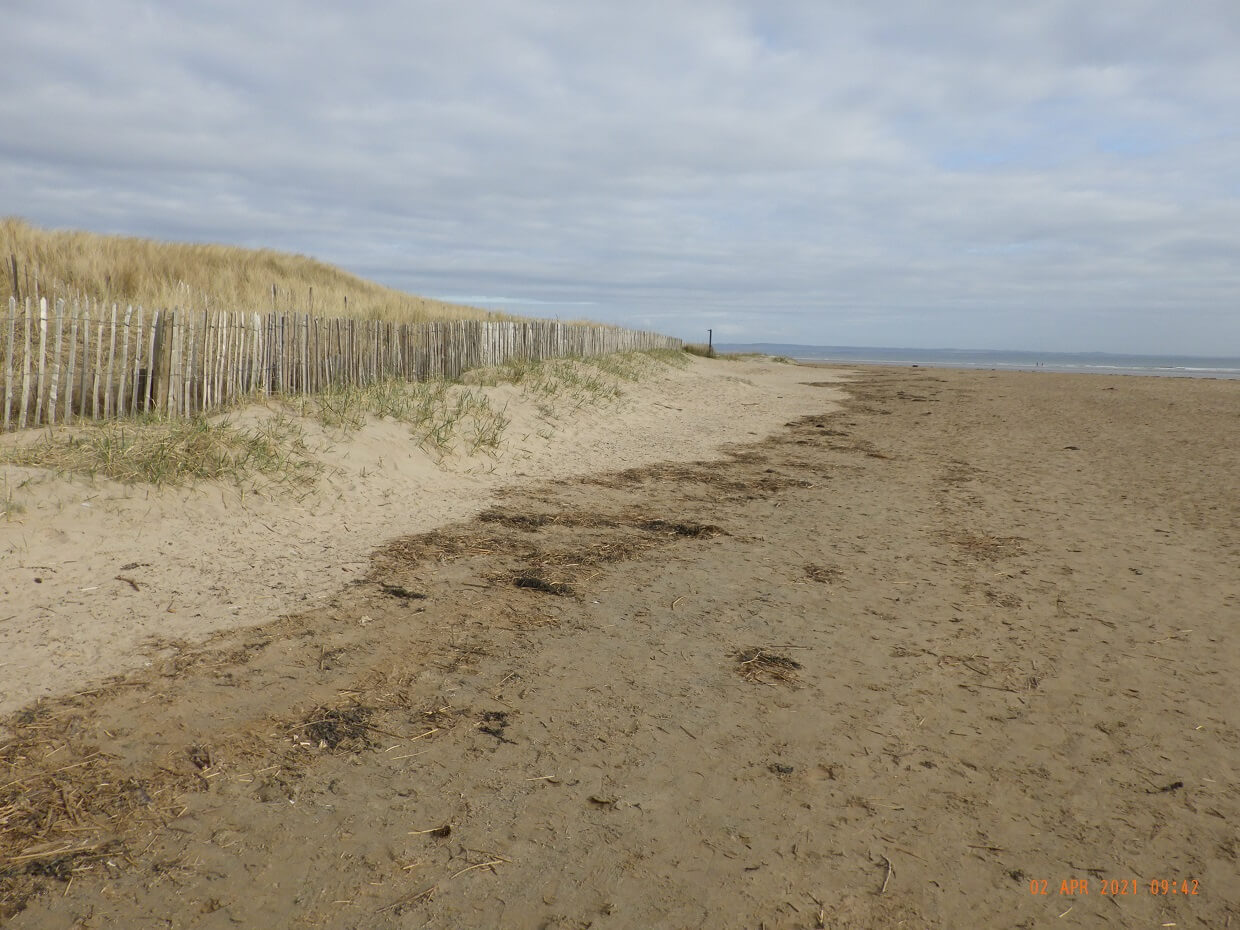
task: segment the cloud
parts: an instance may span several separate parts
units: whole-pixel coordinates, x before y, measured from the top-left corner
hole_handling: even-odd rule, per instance
[[[277,247],[312,254],[421,294],[501,294],[509,304],[577,304],[612,322],[656,321],[661,329],[692,337],[708,325],[746,340],[1204,352],[1240,343],[1235,229],[1240,228],[1240,59],[1240,7],[1224,1],[1117,0],[1080,3],[750,2],[418,2],[218,4],[54,1],[17,3],[5,16],[10,48],[0,62],[0,210],[52,225]]]

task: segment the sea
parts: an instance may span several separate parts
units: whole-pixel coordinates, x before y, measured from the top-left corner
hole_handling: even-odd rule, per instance
[[[1231,379],[1240,379],[1240,357],[1216,356],[1211,357],[1017,351],[833,346],[764,343],[750,344],[718,344],[714,345],[718,352],[755,352],[805,361],[879,365],[936,367],[973,369]]]

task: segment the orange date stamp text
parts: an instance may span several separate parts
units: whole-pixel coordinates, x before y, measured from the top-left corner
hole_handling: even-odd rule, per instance
[[[1045,896],[1049,895],[1074,897],[1091,895],[1116,897],[1141,895],[1162,896],[1197,896],[1200,892],[1200,883],[1197,879],[1185,878],[1155,878],[1151,879],[1121,878],[1068,877],[1057,880],[1034,878],[1029,881],[1029,893],[1036,896]]]

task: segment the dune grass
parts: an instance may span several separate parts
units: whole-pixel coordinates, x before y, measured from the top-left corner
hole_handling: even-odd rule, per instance
[[[672,367],[683,368],[691,362],[681,350],[670,349],[656,349],[639,352],[618,353],[612,355],[583,359],[585,363],[593,365],[603,371],[610,373],[629,381],[639,381],[650,372],[654,363],[661,363]]]
[[[58,472],[100,476],[131,484],[175,486],[201,481],[227,481],[242,486],[306,486],[313,483],[324,469],[308,448],[302,428],[290,418],[275,414],[254,427],[242,428],[220,418],[167,419],[152,417],[123,421],[109,421],[43,435],[36,441],[2,450],[0,460],[7,464],[43,468]]]
[[[389,418],[409,425],[412,439],[422,447],[440,454],[458,451],[470,456],[480,452],[494,453],[498,448],[508,421],[503,410],[497,410],[485,393],[445,381],[415,382],[389,379],[364,387],[338,386],[311,396],[286,400],[289,407],[345,437],[364,426],[368,418]]]
[[[491,386],[510,384],[520,387],[524,396],[535,403],[542,418],[550,422],[583,407],[606,405],[624,396],[623,382],[637,382],[648,376],[661,365],[682,367],[690,362],[679,350],[661,349],[639,352],[628,352],[596,357],[551,359],[538,361],[518,360],[496,367],[467,373],[465,377],[469,383]]]
[[[711,346],[699,344],[684,344],[681,349],[686,354],[713,359],[718,359],[728,361],[738,361],[746,359],[759,359],[768,358],[763,353],[755,352],[719,352]],[[768,357],[773,362],[780,363],[792,363],[791,359],[785,356]]]
[[[323,315],[410,322],[463,319],[516,319],[509,315],[415,296],[368,281],[306,256],[222,245],[162,242],[148,239],[102,235],[82,231],[41,229],[15,217],[0,218],[0,302],[13,295],[10,255],[18,259],[20,296],[32,296],[37,277],[41,294],[51,297],[82,298],[155,307],[178,307],[313,312]]]
[[[687,343],[682,346],[683,352],[696,356],[708,358],[716,358],[717,355],[713,347],[701,344]]]
[[[372,419],[388,418],[409,425],[411,441],[434,455],[498,455],[510,420],[505,409],[498,409],[483,388],[512,384],[535,405],[550,434],[558,420],[582,408],[609,404],[624,395],[622,383],[642,381],[664,366],[682,367],[690,361],[678,350],[656,350],[587,358],[520,361],[467,373],[461,381],[408,382],[393,378],[363,387],[336,386],[313,395],[272,398],[253,426],[236,425],[227,414],[185,419],[146,415],[47,431],[34,441],[0,444],[0,464],[42,468],[56,472],[105,477],[129,484],[177,486],[203,481],[222,481],[243,488],[306,488],[324,473],[302,425],[309,420],[327,429],[329,442],[342,442]],[[2,509],[7,518],[19,510],[10,493]]]
[[[137,418],[99,422],[44,433],[37,440],[0,448],[0,463],[46,469],[59,473],[103,477],[129,484],[180,486],[205,481],[225,482],[243,489],[308,488],[325,470],[306,436],[305,421],[318,422],[334,434],[329,441],[345,441],[371,417],[389,417],[410,425],[411,441],[435,454],[496,452],[508,420],[482,392],[443,382],[417,383],[386,381],[365,388],[334,389],[317,395],[274,399],[274,406],[248,426],[236,425],[227,415],[184,419],[147,415]]]
[[[23,502],[16,499],[14,495],[14,488],[7,475],[0,475],[0,520],[9,521],[13,520],[25,513],[26,508]]]

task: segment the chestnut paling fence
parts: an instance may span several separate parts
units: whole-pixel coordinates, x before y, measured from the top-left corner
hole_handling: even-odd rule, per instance
[[[313,393],[334,385],[360,386],[393,377],[411,380],[454,378],[469,369],[526,360],[681,347],[680,340],[654,333],[601,326],[543,321],[516,322],[479,320],[407,323],[319,317],[311,314],[161,309],[59,300],[11,300],[0,321],[0,431],[104,419],[152,411],[176,416],[220,409],[247,396]]]

